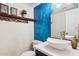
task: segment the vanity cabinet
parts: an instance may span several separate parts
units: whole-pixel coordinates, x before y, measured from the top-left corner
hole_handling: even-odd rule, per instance
[[[35,50],[36,56],[47,56],[47,55],[37,50]]]

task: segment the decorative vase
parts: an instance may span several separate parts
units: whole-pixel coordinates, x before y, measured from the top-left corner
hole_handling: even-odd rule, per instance
[[[25,18],[26,16],[26,14],[23,14],[22,17]]]
[[[76,49],[77,47],[77,39],[75,35],[74,37],[71,41],[71,45],[73,49]]]
[[[22,10],[21,13],[21,15],[23,18],[26,17],[27,11],[26,10]]]

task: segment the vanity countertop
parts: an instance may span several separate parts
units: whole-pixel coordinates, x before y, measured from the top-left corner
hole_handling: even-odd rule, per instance
[[[68,48],[64,50],[60,50],[50,47],[52,46],[49,46],[47,42],[44,42],[44,43],[36,45],[34,45],[34,49],[35,49],[49,56],[79,56],[79,47],[76,49],[72,49],[72,47],[70,46],[66,47]]]

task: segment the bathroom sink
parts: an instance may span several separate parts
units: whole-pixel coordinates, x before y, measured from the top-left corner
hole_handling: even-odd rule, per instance
[[[70,41],[59,39],[52,38],[48,38],[47,41],[49,46],[51,46],[52,48],[61,49],[59,50],[64,50],[70,45]]]
[[[74,38],[74,36],[66,35],[65,35],[65,39],[69,40],[73,40],[71,39]]]

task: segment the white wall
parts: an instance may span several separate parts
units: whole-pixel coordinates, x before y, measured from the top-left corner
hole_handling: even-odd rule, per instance
[[[30,47],[31,43],[33,39],[33,23],[31,22],[27,23],[29,24],[21,23],[10,22],[4,21],[0,21],[0,55],[17,55],[21,53],[25,50],[28,50]]]
[[[66,23],[65,18],[65,13],[63,12],[58,13],[52,14],[51,19],[52,24],[51,25],[51,37],[55,37],[60,38],[61,36],[60,37],[60,32],[65,31],[66,24],[65,21]]]
[[[34,38],[34,23],[32,22],[24,23],[12,22],[4,21],[0,21],[0,55],[18,55],[24,51],[27,50],[31,49],[30,48],[30,44],[31,46],[32,41]],[[32,17],[31,12],[32,12],[29,6],[27,6],[25,7],[24,5],[20,4],[9,4],[7,5],[14,6],[20,10],[26,8],[28,8],[29,12],[28,11],[29,15],[26,17]]]
[[[77,28],[75,27],[79,25],[79,8],[75,8],[77,9],[73,9],[65,12],[66,18],[66,33],[67,31],[69,35],[77,35],[77,32],[75,28]]]

